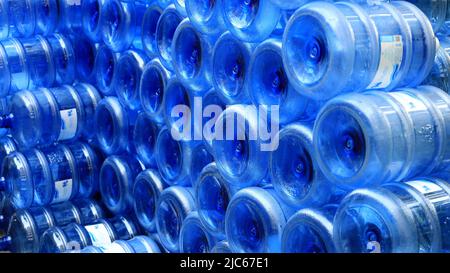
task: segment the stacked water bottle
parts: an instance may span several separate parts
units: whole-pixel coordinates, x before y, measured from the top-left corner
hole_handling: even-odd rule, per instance
[[[339,1],[285,0],[149,0],[145,1],[93,0],[1,0],[0,5],[0,162],[0,228],[4,235],[0,239],[0,249],[15,252],[151,253],[164,252],[450,252],[450,40],[450,1],[410,0],[406,1],[358,0]]]

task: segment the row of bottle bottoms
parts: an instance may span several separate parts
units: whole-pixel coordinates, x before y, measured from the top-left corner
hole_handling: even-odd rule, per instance
[[[187,89],[200,96],[213,88],[218,92],[224,103],[231,104],[251,102],[258,104],[277,104],[281,106],[281,123],[287,123],[296,120],[310,118],[313,108],[318,108],[311,101],[324,101],[340,94],[370,89],[391,90],[405,86],[416,86],[424,82],[434,84],[444,90],[448,90],[448,43],[443,36],[440,47],[435,37],[430,23],[414,5],[401,1],[390,4],[366,6],[348,3],[310,3],[297,10],[290,19],[283,36],[273,36],[259,45],[239,40],[234,33],[228,32],[211,35],[202,34],[194,22],[183,18],[173,6],[169,6],[163,13],[152,15],[155,21],[148,37],[140,36],[137,40],[150,42],[151,50],[141,51],[142,47],[137,46],[119,56],[104,46],[99,48],[85,38],[77,36],[69,39],[57,34],[45,38],[38,36],[33,38],[4,40],[0,48],[2,76],[1,97],[10,95],[19,90],[73,83],[74,79],[94,83],[104,95],[116,95],[132,110],[143,109],[150,112],[159,106],[159,102],[148,97],[161,95],[168,79],[176,77]],[[302,33],[303,24],[316,24],[316,21],[303,22],[303,13],[317,10],[318,16],[331,12],[340,18],[342,27],[333,30],[333,45],[328,44],[321,31]],[[398,28],[382,28],[389,21]],[[349,39],[347,35],[352,34],[362,40]],[[394,21],[398,14],[403,21]],[[363,23],[368,20],[372,23],[369,27]],[[360,18],[350,24],[350,18]],[[378,20],[375,15],[382,16],[384,20]],[[343,66],[331,66],[338,62]],[[345,47],[345,52],[337,50]]]
[[[94,201],[80,199],[49,206],[18,210],[11,216],[8,228],[8,235],[0,239],[0,247],[16,252],[71,253],[148,253],[171,252],[194,253],[263,252],[316,253],[351,252],[374,253],[409,252],[448,252],[450,248],[448,219],[449,215],[450,191],[449,184],[443,180],[434,178],[417,179],[402,183],[392,183],[369,189],[358,189],[347,195],[340,204],[330,204],[321,207],[296,210],[285,207],[271,188],[251,187],[234,192],[226,192],[219,174],[211,173],[194,188],[173,186],[162,190],[156,173],[150,169],[140,174],[136,184],[158,192],[149,193],[150,200],[135,199],[136,221],[135,216],[129,217],[117,216],[106,219],[102,210]],[[214,163],[207,167],[210,171],[215,168]],[[154,225],[152,229],[147,228],[148,222]],[[142,232],[150,235],[141,236]],[[206,188],[209,192],[201,192]]]

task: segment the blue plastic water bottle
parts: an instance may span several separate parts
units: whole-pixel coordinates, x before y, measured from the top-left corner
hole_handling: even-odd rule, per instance
[[[178,141],[174,139],[171,131],[165,127],[161,129],[161,130],[157,138],[155,157],[158,168],[161,175],[165,182],[172,186],[190,186],[194,185],[204,166],[213,161],[213,157],[209,153],[201,141]]]
[[[158,57],[166,68],[167,69],[173,71],[172,60],[172,42],[176,29],[181,21],[183,20],[183,15],[179,13],[173,4],[167,7],[163,12],[159,19],[157,24],[156,37],[156,41],[158,53]]]
[[[106,1],[104,0],[88,0],[82,2],[82,23],[84,34],[92,41],[97,43],[102,41],[102,19],[101,17],[103,14],[101,10]]]
[[[136,48],[142,49],[141,38],[141,32],[143,19],[146,8],[142,3],[131,1],[110,0],[105,2],[102,8],[102,24],[103,42],[115,52],[120,52],[126,50],[132,46]]]
[[[196,207],[197,207],[198,214],[206,230],[211,234],[217,238],[225,238],[225,216],[229,203],[233,196],[237,191],[237,189],[231,185],[222,177],[217,168],[216,163],[212,163],[206,166],[205,166],[201,173],[198,181],[195,186]]]
[[[117,240],[112,243],[101,246],[89,246],[85,248],[80,251],[75,251],[73,252],[90,253],[159,253],[161,252],[156,242],[151,238],[147,236],[137,236],[127,241],[121,240]]]
[[[166,249],[170,252],[180,252],[179,241],[180,230],[184,220],[190,212],[195,211],[195,203],[194,194],[192,188],[187,188],[176,186],[172,186],[163,191],[159,199],[156,211],[156,224],[160,240],[165,249]]]
[[[318,108],[317,103],[299,94],[290,83],[283,66],[281,43],[278,39],[269,39],[259,45],[253,52],[249,66],[247,81],[247,88],[252,102],[256,105],[265,105],[269,111],[271,106],[278,106],[280,124],[286,124],[294,121],[303,120],[313,120],[317,114]]]
[[[11,129],[11,134],[18,143],[20,147],[27,148],[37,146],[47,146],[59,141],[71,141],[80,138],[88,140],[92,139],[92,115],[96,107],[100,100],[100,95],[93,86],[86,84],[78,84],[72,87],[67,85],[49,89],[43,88],[33,91],[22,91],[15,94],[12,98],[10,104],[9,114],[1,117],[0,127]]]
[[[310,2],[315,1],[313,0],[293,0],[289,1],[281,0],[270,0],[273,4],[277,6],[281,9],[286,10],[292,10],[297,9],[302,6]]]
[[[77,144],[72,146],[60,145],[41,150],[34,149],[21,152],[15,152],[5,157],[1,173],[2,177],[0,185],[4,188],[7,196],[16,208],[27,208],[33,206],[44,206],[50,204],[62,202],[77,198],[89,198],[95,192],[97,181],[99,166],[99,161],[97,155],[88,145],[82,144]],[[88,163],[93,164],[98,164],[85,168]],[[81,149],[84,153],[79,153]]]
[[[267,120],[268,115],[264,113],[264,109],[259,109],[253,106],[237,105],[230,106],[220,115],[215,124],[216,136],[212,143],[213,151],[218,168],[223,177],[230,183],[234,184],[239,187],[245,187],[259,185],[268,177],[269,162],[270,152],[276,143],[276,139],[260,135],[261,132],[267,130],[268,126],[271,121]],[[271,134],[278,130],[275,120],[271,126]]]
[[[203,141],[205,146],[208,151],[213,155],[213,149],[212,144],[215,131],[215,123],[221,114],[226,108],[225,102],[222,100],[222,96],[218,94],[218,92],[213,88],[204,94],[202,98],[203,114],[202,125],[203,131],[202,129]]]
[[[157,137],[159,133],[160,128],[160,124],[159,124],[147,116],[145,113],[142,112],[138,115],[134,129],[133,136],[133,143],[135,147],[136,152],[140,160],[143,162],[146,167],[156,167],[155,154],[155,150]]]
[[[101,219],[95,223],[85,226],[75,223],[73,223],[63,227],[52,227],[45,231],[40,240],[39,252],[43,253],[61,253],[73,250],[80,250],[90,245],[96,246],[100,246],[112,243],[116,240],[128,240],[136,236],[137,232],[133,222],[124,217],[117,217],[109,220]]]
[[[270,36],[278,24],[281,16],[281,10],[269,0],[254,0],[250,1],[246,0],[221,0],[220,3],[226,28],[241,40],[248,42],[261,42]]]
[[[135,122],[137,117],[137,113],[128,109],[115,97],[106,97],[101,100],[96,109],[94,121],[96,132],[96,138],[99,146],[107,155],[120,154],[127,152],[134,152],[134,146],[132,141]]]
[[[430,71],[434,61],[436,50],[436,41],[430,22],[422,12],[415,6],[405,1],[397,1],[364,7],[354,3],[342,2],[334,4],[316,1],[299,8],[288,22],[283,39],[283,60],[288,77],[296,90],[308,97],[318,100],[326,100],[345,92],[355,92],[367,89],[388,90],[406,86],[416,86],[422,82]],[[330,22],[330,18],[337,18]]]
[[[221,10],[221,5],[216,1],[194,0],[185,0],[185,6],[187,15],[192,23],[198,31],[208,35],[217,35],[223,32],[225,28],[225,23],[223,18],[223,14]]]
[[[333,218],[335,214],[337,206],[325,206],[324,208],[318,209],[303,209],[294,214],[287,222],[283,230],[281,242],[281,249],[283,253],[335,253],[336,251],[335,245],[333,239]]]
[[[450,23],[450,9],[449,4],[450,4],[448,0],[440,1],[416,0],[406,0],[413,4],[423,11],[429,19],[433,26],[434,31],[445,36],[448,34],[448,27]]]
[[[211,235],[210,235],[201,222],[197,212],[191,212],[184,220],[181,228],[179,237],[180,251],[182,253],[209,253],[215,244],[216,239]]]
[[[167,187],[167,184],[161,179],[157,170],[147,169],[139,174],[136,179],[134,184],[133,193],[134,207],[134,211],[141,226],[149,233],[156,232],[156,209],[159,197],[164,189]]]
[[[170,72],[163,66],[158,58],[155,58],[146,65],[142,74],[140,82],[139,93],[141,105],[144,112],[151,118],[159,123],[164,123],[163,108],[163,100],[164,94],[166,90],[167,83],[171,76]]]
[[[341,187],[349,189],[376,185],[384,182],[401,181],[420,175],[424,175],[444,169],[449,164],[450,156],[450,147],[444,144],[450,133],[447,128],[450,123],[450,96],[438,88],[430,86],[422,86],[415,89],[403,89],[396,92],[387,93],[374,91],[360,94],[351,94],[340,96],[330,101],[321,111],[317,119],[314,130],[314,146],[316,158],[319,166],[327,179]]]
[[[113,83],[114,73],[117,65],[117,61],[120,54],[112,52],[106,45],[103,45],[98,48],[94,66],[95,79],[94,81],[99,90],[103,95],[108,96],[114,95]]]
[[[323,205],[340,199],[344,193],[334,187],[332,183],[328,182],[319,168],[314,154],[312,124],[308,124],[292,123],[281,130],[278,137],[279,141],[279,147],[271,155],[270,161],[271,169],[271,180],[276,191],[280,198],[287,204],[298,209],[308,207],[314,207]]]
[[[161,15],[163,11],[161,7],[155,3],[155,4],[148,8],[144,15],[142,26],[142,46],[146,53],[150,58],[156,58],[158,54],[157,49],[156,33],[157,29],[157,24]]]
[[[29,37],[36,34],[40,34],[47,35],[55,32],[58,25],[59,14],[58,1],[56,0],[33,1],[33,0],[12,1],[4,1],[7,5],[9,9],[9,17],[10,23],[14,25],[14,28],[17,32],[13,34],[13,36],[20,37]]]
[[[268,190],[257,187],[250,187],[242,190],[235,194],[230,203],[226,212],[225,227],[227,237],[231,250],[236,253],[263,253],[267,252],[272,253],[277,253],[281,251],[281,237],[282,231],[290,214],[287,210],[285,212],[283,206],[274,196],[273,190]]]
[[[217,242],[211,251],[211,253],[232,253],[232,252],[227,241],[220,241],[218,242]]]
[[[450,85],[449,81],[450,73],[450,40],[447,38],[440,40],[440,47],[437,53],[434,65],[431,72],[428,76],[424,82],[424,84],[431,85],[435,86],[449,93],[450,91]]]
[[[192,91],[186,87],[175,77],[168,82],[163,93],[163,114],[164,120],[168,128],[180,133],[179,136],[180,139],[188,139],[186,140],[194,139],[194,131],[196,127],[194,127],[194,95]]]
[[[137,112],[141,107],[139,94],[140,80],[145,66],[148,61],[148,58],[143,51],[137,50],[130,50],[120,55],[120,56],[115,67],[114,76],[112,84],[115,92],[120,101],[130,109]]]
[[[134,202],[133,197],[133,188],[136,177],[140,172],[144,170],[144,166],[134,155],[123,155],[121,156],[110,156],[104,161],[100,171],[100,178],[99,182],[102,199],[108,209],[115,214],[124,214],[132,211]]]
[[[4,136],[0,138],[0,162],[3,162],[3,159],[8,155],[18,150],[17,144],[13,138],[9,136]],[[1,213],[1,208],[0,211]]]
[[[213,84],[217,92],[222,95],[224,101],[228,104],[244,103],[248,101],[248,93],[245,84],[248,73],[248,69],[250,62],[251,55],[253,50],[253,45],[242,42],[235,37],[229,32],[225,32],[216,42],[213,51],[212,62]]]
[[[9,238],[8,243],[8,248],[13,252],[27,253],[39,251],[39,240],[41,235],[49,228],[56,226],[64,226],[72,223],[76,223],[86,225],[94,222],[103,217],[103,212],[96,202],[85,199],[82,199],[71,202],[66,202],[46,207],[35,207],[25,210],[19,210],[12,215],[9,226],[8,233]]]
[[[46,38],[50,45],[54,62],[56,72],[55,75],[55,84],[59,85],[66,84],[72,84],[76,76],[76,57],[72,42],[69,38],[59,34],[54,34],[46,37]]]
[[[334,236],[338,252],[388,253],[395,252],[405,252],[409,253],[422,252],[448,252],[450,248],[449,234],[450,230],[448,220],[450,213],[449,207],[450,199],[450,191],[448,183],[438,179],[424,178],[401,183],[387,184],[377,188],[355,190],[344,199],[337,212],[334,223]]]
[[[208,91],[212,85],[211,60],[212,52],[217,36],[207,35],[199,33],[187,17],[178,26],[174,34],[172,44],[172,58],[174,70],[178,78],[186,87],[199,94]]]
[[[74,50],[75,58],[76,61],[75,72],[76,79],[80,80],[78,81],[93,83],[95,79],[94,70],[95,61],[97,53],[97,49],[95,44],[89,39],[83,35],[74,35],[70,36]]]

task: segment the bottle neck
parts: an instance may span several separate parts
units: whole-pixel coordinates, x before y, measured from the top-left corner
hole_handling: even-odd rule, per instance
[[[11,127],[13,120],[14,117],[13,114],[6,114],[8,115],[4,115],[0,116],[0,128],[11,128]]]

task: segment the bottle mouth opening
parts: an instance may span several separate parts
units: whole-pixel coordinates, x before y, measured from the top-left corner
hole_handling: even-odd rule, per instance
[[[294,77],[301,85],[306,87],[314,85],[320,82],[322,78],[326,75],[329,65],[329,47],[325,29],[324,28],[321,21],[310,15],[304,15],[299,17],[295,20],[291,20],[287,28],[284,40],[284,49],[286,65],[289,69]]]
[[[207,176],[200,181],[198,186],[197,197],[199,213],[212,229],[220,232],[224,232],[224,226],[226,211],[228,207],[230,200],[230,194],[228,190],[223,183],[219,181],[217,177],[211,176]]]
[[[161,15],[160,11],[156,9],[152,9],[145,14],[143,25],[142,33],[143,41],[143,45],[145,49],[153,54],[157,52],[156,44],[156,40],[157,24],[159,19]]]
[[[113,54],[110,50],[105,48],[106,49],[99,50],[96,60],[97,66],[97,82],[100,86],[100,90],[108,89],[111,85],[114,74],[114,70],[116,65],[116,61]]]
[[[181,147],[181,143],[173,139],[169,130],[167,129],[159,134],[157,141],[157,153],[159,157],[157,161],[160,171],[167,181],[172,181],[176,180],[179,176],[181,172],[183,163],[183,152]]]
[[[325,243],[326,238],[323,238],[319,232],[305,223],[299,223],[287,231],[289,232],[283,239],[286,245],[284,247],[286,252],[291,253],[327,253],[331,252],[327,249],[326,241]]]
[[[84,9],[83,18],[85,29],[86,31],[90,33],[97,32],[100,24],[100,15],[101,9],[100,5],[99,0],[89,0],[83,8]]]
[[[234,97],[243,92],[246,75],[247,74],[248,58],[241,47],[234,41],[227,41],[218,45],[215,50],[214,59],[214,77],[220,92],[223,92],[227,96]]]
[[[249,200],[243,199],[236,202],[234,206],[230,207],[227,213],[228,220],[227,221],[227,237],[229,238],[230,242],[239,252],[260,253],[265,252],[266,248],[265,243],[266,245],[267,236],[262,216],[260,214],[260,208]]]
[[[250,72],[252,76],[251,89],[250,91],[257,102],[264,105],[281,105],[286,97],[289,85],[289,81],[284,69],[281,55],[271,50],[266,50],[259,53],[255,58],[252,64],[252,71]]]
[[[235,28],[240,29],[248,28],[255,20],[258,14],[260,6],[260,0],[230,0],[225,2],[224,12],[228,20]]]
[[[148,68],[150,69],[145,70],[142,76],[141,83],[140,92],[142,103],[143,108],[150,113],[156,113],[161,107],[163,100],[164,95],[165,83],[162,75],[160,70],[155,67]]]
[[[178,71],[184,79],[191,79],[195,77],[199,72],[201,68],[202,64],[202,55],[203,51],[201,39],[193,28],[185,27],[181,31],[176,38],[174,42],[175,46],[175,61],[178,65]]]
[[[158,24],[157,35],[157,45],[161,55],[162,59],[167,62],[171,63],[172,57],[172,44],[175,32],[177,28],[181,21],[181,19],[176,13],[172,12],[170,13],[166,13],[162,15],[160,19]]]
[[[88,80],[91,76],[94,70],[94,66],[96,57],[96,49],[94,44],[86,40],[81,41],[83,42],[79,42],[75,43],[76,48],[75,50],[77,53],[77,68],[82,78]]]
[[[147,227],[151,225],[155,219],[156,210],[158,195],[155,191],[153,187],[150,186],[146,180],[137,180],[134,192],[135,204],[135,208],[136,214],[139,220]]]
[[[192,221],[184,224],[181,235],[182,237],[182,247],[181,251],[188,253],[209,253],[210,250],[208,238],[204,230],[200,227],[201,223],[197,223],[196,221]]]
[[[315,166],[314,166],[310,152],[306,149],[297,137],[290,135],[281,138],[278,150],[272,154],[272,165],[274,177],[274,186],[290,199],[297,200],[301,200],[307,196],[314,182]],[[288,157],[285,155],[291,155]]]
[[[103,187],[102,198],[109,208],[114,208],[118,206],[120,202],[123,193],[122,192],[123,190],[121,186],[121,174],[116,171],[118,171],[116,167],[112,165],[107,163],[102,167],[100,177],[101,184]]]
[[[179,83],[174,83],[169,86],[165,92],[165,102],[164,104],[166,117],[171,128],[174,127],[173,129],[177,130],[180,132],[182,132],[184,128],[183,125],[176,127],[175,123],[181,118],[186,119],[184,123],[188,123],[189,126],[192,122],[191,117],[185,116],[184,109],[180,108],[176,117],[171,114],[176,113],[178,107],[182,106],[186,106],[190,109],[192,109],[190,96],[187,89]]]
[[[367,153],[366,133],[363,129],[364,125],[358,117],[358,115],[347,109],[341,107],[337,107],[328,111],[319,118],[317,129],[317,149],[319,157],[327,160],[322,160],[326,167],[334,176],[339,177],[343,180],[357,176],[364,166],[366,161]]]
[[[119,1],[106,1],[104,8],[105,12],[103,16],[104,16],[105,23],[103,25],[105,29],[103,32],[105,36],[104,36],[109,43],[112,43],[114,40],[119,38],[119,33],[121,30],[121,25],[124,20],[123,15],[123,11],[122,6]]]

